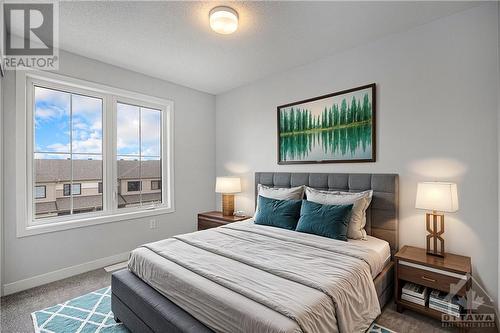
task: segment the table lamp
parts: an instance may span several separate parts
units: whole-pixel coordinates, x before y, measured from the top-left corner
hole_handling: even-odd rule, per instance
[[[241,192],[241,185],[240,178],[234,177],[216,177],[216,193],[222,193],[222,208],[224,216],[232,216],[234,213],[234,193]]]
[[[454,183],[440,182],[422,182],[417,184],[416,209],[432,210],[432,213],[426,212],[426,228],[428,232],[426,240],[427,253],[435,256],[444,257],[445,252],[444,247],[444,240],[442,236],[444,233],[444,212],[456,212],[458,209],[458,202],[457,185]],[[438,248],[439,241],[439,250]]]

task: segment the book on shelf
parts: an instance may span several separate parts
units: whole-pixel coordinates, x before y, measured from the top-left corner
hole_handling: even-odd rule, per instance
[[[432,302],[437,305],[440,306],[446,307],[451,309],[459,311],[460,309],[460,305],[458,304],[447,302],[441,301],[436,299],[432,297],[429,297],[429,302]]]
[[[459,317],[461,313],[457,310],[454,310],[445,306],[439,305],[436,304],[431,301],[429,301],[429,308],[433,309],[440,312]]]
[[[429,290],[427,287],[416,284],[410,282],[406,282],[402,289],[402,293],[411,296],[421,299],[426,299],[429,292]]]
[[[425,307],[426,301],[425,297],[424,299],[417,297],[404,293],[402,293],[401,298],[402,299],[412,303],[414,303]]]
[[[458,296],[450,294],[446,292],[437,290],[432,290],[429,296],[429,308],[445,313],[455,316],[459,316],[462,311],[462,307],[460,306]]]
[[[434,290],[430,293],[429,300],[439,305],[442,305],[453,309],[460,310],[460,308],[458,296],[449,294],[447,292],[436,290]]]

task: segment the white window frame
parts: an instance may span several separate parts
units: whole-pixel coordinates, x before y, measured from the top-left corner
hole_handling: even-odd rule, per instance
[[[174,105],[173,101],[146,95],[52,73],[30,70],[16,70],[16,176],[17,190],[16,195],[17,237],[22,237],[45,233],[125,220],[136,219],[174,212],[174,183],[173,144],[174,136],[173,127]],[[103,99],[103,147],[102,151],[103,171],[103,211],[34,219],[33,168],[34,131],[33,88],[34,84],[53,89],[67,91]],[[118,208],[117,193],[118,186],[117,177],[117,157],[116,144],[117,140],[116,111],[117,102],[129,103],[162,111],[161,163],[162,183],[162,204],[137,207]]]

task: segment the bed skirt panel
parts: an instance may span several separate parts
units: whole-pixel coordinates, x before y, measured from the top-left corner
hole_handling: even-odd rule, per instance
[[[112,310],[115,317],[134,333],[147,333],[151,332],[160,333],[175,333],[179,332],[188,333],[213,333],[213,332],[189,314],[152,288],[132,273],[127,268],[112,274]]]

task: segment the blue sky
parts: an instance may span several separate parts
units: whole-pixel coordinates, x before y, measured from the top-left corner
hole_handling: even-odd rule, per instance
[[[38,87],[35,87],[35,152],[44,152],[37,154],[36,158],[69,158],[70,148],[70,130],[72,121],[73,135],[72,151],[82,155],[73,155],[73,158],[88,159],[88,158],[99,159],[103,157],[89,154],[102,154],[102,103],[101,99]],[[117,110],[117,155],[151,156],[148,159],[157,159],[160,154],[161,112],[156,110],[118,103]],[[70,105],[72,105],[72,119],[70,119]],[[139,137],[139,122],[141,129],[141,141]],[[50,154],[46,152],[57,153],[66,153],[64,154]],[[139,150],[139,141],[142,143]]]

